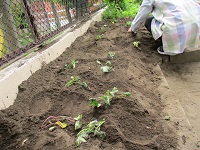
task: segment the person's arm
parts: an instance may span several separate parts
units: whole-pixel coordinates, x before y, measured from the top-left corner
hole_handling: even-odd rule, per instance
[[[136,31],[145,20],[152,11],[153,9],[154,1],[156,0],[143,0],[143,1],[135,18],[132,23],[131,27],[128,32],[136,32]]]

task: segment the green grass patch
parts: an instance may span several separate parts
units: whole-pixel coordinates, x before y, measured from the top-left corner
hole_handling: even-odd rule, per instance
[[[103,19],[109,19],[124,18],[135,17],[137,13],[140,6],[140,4],[139,3],[134,1],[129,1],[128,0],[124,1],[124,3],[123,8],[120,8],[119,5],[115,5],[114,3],[107,4],[108,8],[104,11],[103,15]]]

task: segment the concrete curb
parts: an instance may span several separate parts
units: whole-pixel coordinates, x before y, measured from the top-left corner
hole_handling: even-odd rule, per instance
[[[32,54],[27,57],[20,60],[12,64],[8,67],[1,71],[0,72],[0,92],[1,90],[0,99],[0,109],[4,109],[8,107],[13,104],[18,92],[18,87],[22,82],[26,80],[35,72],[41,68],[43,64],[47,64],[52,61],[54,60],[64,52],[67,47],[70,47],[77,37],[81,36],[86,32],[90,25],[96,21],[101,21],[102,19],[102,14],[104,10],[103,8],[102,10],[98,11],[92,18],[81,26],[81,27],[70,32],[65,35],[56,43],[44,51],[40,52],[36,52]]]

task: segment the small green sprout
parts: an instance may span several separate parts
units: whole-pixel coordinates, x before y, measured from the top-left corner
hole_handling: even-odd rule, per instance
[[[76,84],[80,82],[80,78],[77,76],[71,76],[71,80],[68,82],[67,82],[65,86],[69,87],[70,86],[74,84]]]
[[[81,82],[79,77],[77,76],[71,76],[71,80],[64,85],[68,87],[74,84],[80,84],[81,85],[85,88],[89,89],[89,88],[86,82]]]
[[[106,65],[111,66],[111,62],[109,60],[108,62],[107,60]]]
[[[76,130],[80,129],[82,125],[80,121],[82,118],[82,114],[79,114],[78,117],[74,118],[75,122],[75,130]]]
[[[94,39],[98,40],[102,39],[102,35],[96,35],[96,38]]]
[[[73,69],[77,66],[75,65],[78,64],[78,61],[76,60],[72,60],[70,64],[66,64],[64,65],[64,69]]]
[[[134,47],[139,48],[137,49],[142,49],[139,47],[141,43],[140,41],[136,41],[134,42],[133,43]]]
[[[102,64],[99,60],[95,61],[100,65],[102,65]]]
[[[168,121],[172,118],[170,116],[166,116],[165,115],[164,120],[168,120]]]
[[[73,70],[76,66],[77,63],[78,65],[78,61],[77,60],[72,60],[71,62],[72,68]]]
[[[126,92],[123,94],[127,97],[131,96],[131,93],[130,92]]]
[[[102,66],[101,69],[104,73],[107,73],[111,71],[112,69],[112,67],[108,66]]]
[[[114,52],[108,52],[108,57],[112,59],[114,58],[115,54]]]
[[[82,82],[82,86],[86,88],[88,88],[88,86],[86,82]]]
[[[86,139],[88,139],[90,134],[94,133],[93,134],[93,135],[99,137],[97,138],[103,139],[106,135],[106,133],[100,130],[100,128],[105,122],[105,120],[101,121],[93,120],[95,121],[92,121],[84,128],[77,134],[77,138],[78,137],[76,141],[75,142],[75,147],[81,146],[79,145],[82,143],[87,142]]]
[[[88,99],[90,100],[90,102],[89,106],[93,106],[98,108],[98,107],[102,106],[101,105],[99,101],[103,100],[103,102],[107,105],[105,106],[109,106],[111,101],[114,96],[115,98],[115,93],[119,92],[118,91],[118,90],[115,86],[112,90],[112,91],[109,90],[103,95],[97,99],[96,98],[92,98]]]
[[[102,105],[94,98],[90,98],[90,100],[89,98],[90,102],[89,106],[93,106],[98,108],[99,107]]]

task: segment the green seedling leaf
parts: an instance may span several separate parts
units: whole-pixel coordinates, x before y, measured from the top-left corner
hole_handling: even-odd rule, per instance
[[[108,52],[108,57],[112,59],[114,58],[115,54],[114,52]]]
[[[101,69],[104,73],[108,73],[112,68],[113,67],[107,66],[102,66]]]
[[[130,92],[126,92],[123,94],[127,97],[131,96],[131,93]]]
[[[77,130],[81,128],[82,126],[81,122],[79,120],[75,122],[75,130]]]
[[[79,145],[82,143],[83,143],[87,142],[83,137],[79,136],[75,142],[75,147],[81,146]]]
[[[109,96],[105,95],[104,94],[103,99],[106,105],[110,105],[110,100]]]
[[[64,67],[64,69],[67,69],[68,68],[68,64],[65,64]]]
[[[49,128],[49,132],[50,130],[51,132],[57,128],[54,126],[53,126]]]
[[[134,42],[133,43],[134,47],[138,48],[139,49],[141,48],[139,47],[141,43],[140,41],[136,41]]]
[[[96,35],[96,40],[98,40],[102,39],[102,36],[100,35]]]
[[[75,143],[76,148],[77,147],[81,145],[80,144],[83,142],[86,142],[85,138],[88,138],[91,133],[95,134],[94,135],[94,136],[101,137],[105,137],[105,132],[101,131],[100,128],[103,124],[104,124],[105,120],[98,122],[97,120],[93,120],[95,121],[92,121],[84,128],[77,134],[77,138],[78,137]]]
[[[77,76],[71,76],[71,80],[68,82],[67,82],[65,86],[69,87],[70,86],[72,85],[80,82],[80,78]]]
[[[88,88],[88,86],[86,82],[82,82],[82,86],[86,88]]]
[[[82,119],[82,114],[80,114],[75,118],[73,119],[77,121],[81,119]]]
[[[73,119],[76,121],[75,124],[75,130],[76,130],[80,129],[82,125],[80,121],[82,118],[82,114],[80,114],[75,118]]]
[[[99,60],[95,61],[100,65],[102,65],[102,64]]]
[[[107,60],[106,65],[111,66],[111,62],[109,60],[108,62]]]
[[[90,102],[89,106],[93,106],[98,108],[99,107],[102,105],[94,98],[90,98],[90,100],[89,98]]]
[[[72,60],[71,62],[72,68],[73,70],[76,66],[77,63],[78,65],[78,61],[77,60]]]
[[[170,120],[172,118],[169,116],[165,116],[164,119],[166,120]]]
[[[118,92],[118,90],[115,86],[112,90],[113,91],[109,91],[109,89],[106,93],[106,94],[112,96],[110,97],[114,97],[114,94]]]
[[[106,135],[106,133],[102,131],[98,130],[95,130],[94,133],[94,135],[98,137],[100,139],[104,139]]]

